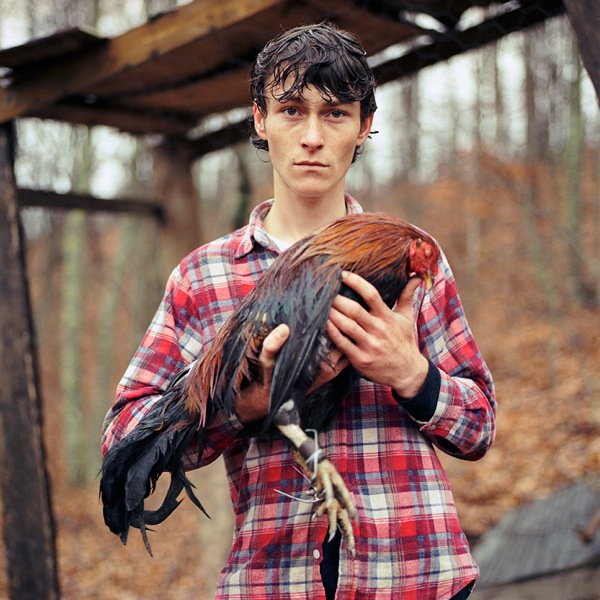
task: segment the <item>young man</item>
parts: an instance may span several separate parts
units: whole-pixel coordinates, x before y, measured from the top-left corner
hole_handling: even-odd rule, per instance
[[[475,460],[486,454],[495,433],[495,401],[492,379],[467,325],[450,269],[443,255],[432,287],[427,292],[419,279],[412,279],[393,310],[388,309],[370,283],[350,273],[344,281],[364,299],[368,310],[345,297],[335,299],[327,330],[336,347],[323,368],[318,385],[336,376],[350,362],[361,375],[328,429],[319,434],[319,443],[344,477],[357,508],[355,557],[348,551],[343,536],[327,542],[327,518],[312,521],[313,505],[297,501],[308,486],[283,440],[265,441],[244,435],[244,430],[267,414],[269,372],[289,332],[282,324],[265,339],[260,358],[264,382],[251,384],[236,406],[237,415],[218,413],[208,425],[208,447],[200,458],[200,466],[224,455],[235,517],[235,533],[231,555],[218,581],[217,598],[290,599],[313,598],[434,600],[466,598],[478,573],[457,518],[449,484],[433,447],[463,459]],[[117,390],[117,400],[105,421],[103,452],[128,433],[161,395],[172,376],[207,349],[221,325],[282,250],[315,229],[361,207],[343,190],[347,171],[369,134],[375,109],[373,77],[361,47],[352,35],[323,24],[294,28],[269,43],[259,55],[252,71],[254,145],[269,151],[274,175],[274,198],[255,208],[246,227],[194,251],[172,272],[162,304]],[[190,466],[199,459],[190,447]]]

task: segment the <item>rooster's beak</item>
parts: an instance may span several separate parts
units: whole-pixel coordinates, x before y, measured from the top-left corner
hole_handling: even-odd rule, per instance
[[[423,280],[425,281],[426,286],[426,290],[428,291],[432,288],[433,282],[433,276],[432,271],[428,269],[423,276]]]

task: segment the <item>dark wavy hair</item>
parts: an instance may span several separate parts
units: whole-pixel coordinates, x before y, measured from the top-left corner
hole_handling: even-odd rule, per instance
[[[325,99],[335,98],[343,102],[361,102],[360,114],[362,122],[375,112],[377,107],[374,94],[375,79],[366,59],[366,53],[358,40],[353,34],[340,29],[330,22],[299,26],[284,32],[269,42],[258,55],[251,71],[250,87],[253,100],[263,114],[267,114],[267,96],[272,95],[274,90],[280,87],[283,91],[277,96],[277,100],[284,102],[293,97],[301,95],[308,84],[319,90]],[[256,148],[268,151],[268,142],[258,137],[251,119],[251,141]],[[361,148],[357,148],[353,160],[357,158]]]

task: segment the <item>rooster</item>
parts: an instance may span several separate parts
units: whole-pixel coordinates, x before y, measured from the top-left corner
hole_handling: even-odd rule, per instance
[[[233,414],[235,402],[246,386],[259,377],[258,358],[264,338],[279,324],[286,323],[291,332],[277,356],[272,375],[268,415],[250,435],[271,436],[282,435],[289,443],[295,457],[313,483],[311,491],[319,505],[314,516],[328,514],[330,538],[340,524],[353,550],[354,540],[350,521],[356,514],[352,497],[339,473],[306,431],[324,429],[338,409],[357,374],[352,367],[347,367],[332,381],[315,391],[310,389],[333,346],[326,333],[329,311],[336,294],[342,294],[364,304],[358,295],[342,283],[343,270],[357,273],[375,287],[388,307],[392,308],[412,275],[417,275],[430,283],[437,271],[440,252],[434,240],[420,230],[394,217],[377,213],[363,213],[344,217],[302,239],[278,257],[222,327],[207,351],[175,376],[164,393],[133,431],[111,448],[104,458],[100,487],[105,523],[126,544],[130,525],[140,529],[147,551],[152,555],[145,527],[163,522],[181,502],[177,498],[184,489],[193,503],[205,513],[184,470],[183,456],[190,443],[197,444],[200,457],[205,443],[205,425],[217,410],[224,409]],[[170,472],[171,483],[161,507],[153,511],[144,511],[144,500],[154,491],[158,479],[163,472]]]

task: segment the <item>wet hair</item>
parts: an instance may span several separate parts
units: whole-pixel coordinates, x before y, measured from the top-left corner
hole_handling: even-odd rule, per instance
[[[307,86],[313,86],[320,92],[325,100],[337,99],[343,102],[360,102],[360,114],[362,122],[375,112],[377,107],[374,94],[375,79],[366,59],[366,53],[356,37],[330,23],[322,23],[311,25],[304,25],[285,31],[268,43],[258,55],[252,68],[250,86],[252,97],[262,114],[267,115],[267,97],[272,97],[275,89],[283,90],[275,98],[283,103],[291,98],[301,96]],[[258,137],[252,120],[251,142],[257,149],[268,150],[268,142]],[[357,158],[361,148],[357,148],[353,160]]]

